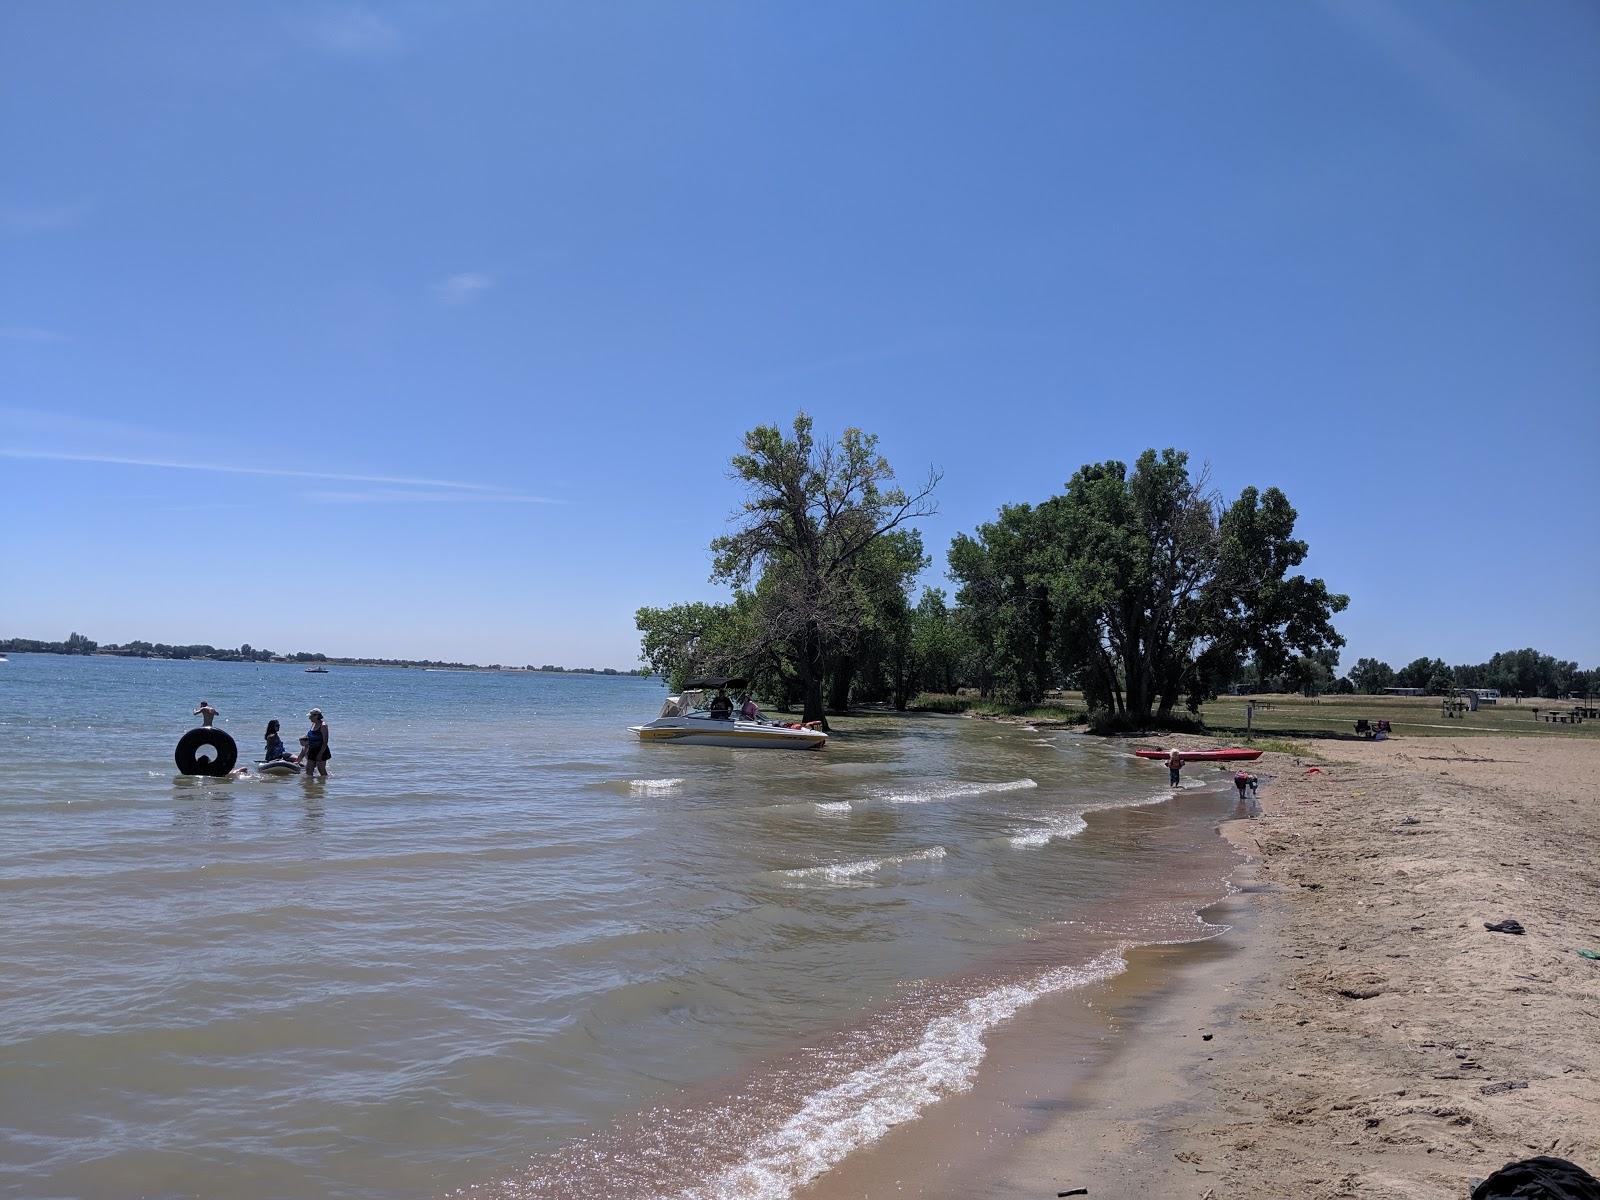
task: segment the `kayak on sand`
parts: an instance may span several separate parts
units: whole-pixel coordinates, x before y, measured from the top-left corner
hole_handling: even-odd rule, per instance
[[[1221,761],[1248,761],[1258,759],[1263,751],[1256,749],[1233,747],[1208,750],[1188,750],[1179,752],[1184,762]],[[1166,750],[1137,750],[1133,752],[1140,758],[1165,760],[1169,758],[1170,752]]]

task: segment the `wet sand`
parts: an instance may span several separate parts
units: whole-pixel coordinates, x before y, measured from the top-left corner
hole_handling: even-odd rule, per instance
[[[1246,889],[1226,906],[1239,926],[1208,953],[1179,952],[1140,999],[1130,999],[1125,1037],[1047,1129],[1022,1141],[975,1195],[1050,1196],[1079,1187],[1094,1196],[1453,1199],[1506,1161],[1548,1152],[1600,1171],[1600,964],[1577,955],[1578,948],[1600,950],[1600,743],[1524,739],[1439,739],[1321,744],[1322,761],[1265,756],[1262,817],[1223,828],[1252,858],[1237,878]],[[1524,936],[1488,932],[1483,925],[1509,916],[1523,923]]]

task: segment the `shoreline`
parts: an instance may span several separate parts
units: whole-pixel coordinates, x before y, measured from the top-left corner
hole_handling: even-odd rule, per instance
[[[1261,818],[1223,823],[1219,831],[1248,855],[1227,906],[1246,926],[1227,957],[1174,964],[1142,1004],[1130,1002],[1136,1025],[1058,1120],[1017,1146],[1011,1161],[974,1196],[1047,1195],[1087,1186],[1089,1196],[1143,1193],[1155,1197],[1365,1197],[1455,1200],[1505,1162],[1547,1152],[1600,1170],[1600,1047],[1582,1032],[1600,1017],[1600,965],[1574,953],[1600,940],[1600,871],[1569,848],[1594,845],[1600,828],[1591,781],[1600,770],[1600,747],[1536,739],[1431,739],[1326,747],[1315,764],[1264,754]],[[1522,937],[1488,932],[1483,924],[1517,916],[1528,929]],[[1520,768],[1545,765],[1535,790]]]

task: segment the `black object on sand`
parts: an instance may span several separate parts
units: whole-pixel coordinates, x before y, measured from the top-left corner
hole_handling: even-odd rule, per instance
[[[1566,1160],[1550,1156],[1540,1156],[1507,1164],[1480,1183],[1472,1191],[1470,1200],[1600,1200],[1600,1181],[1583,1169]]]
[[[1523,935],[1525,931],[1522,925],[1515,918],[1507,918],[1495,923],[1484,923],[1485,930],[1517,935]]]

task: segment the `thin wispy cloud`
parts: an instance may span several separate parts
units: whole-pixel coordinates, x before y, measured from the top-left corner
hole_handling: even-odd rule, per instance
[[[322,53],[337,57],[358,58],[374,58],[394,55],[404,49],[405,42],[400,30],[382,15],[367,6],[351,4],[326,7],[296,22],[295,31],[308,46]]]
[[[473,301],[495,284],[493,277],[483,272],[472,271],[453,274],[433,286],[434,295],[440,303],[449,306],[461,306]]]
[[[1432,100],[1438,109],[1470,133],[1493,145],[1500,153],[1517,156],[1533,150],[1550,162],[1569,161],[1580,148],[1571,146],[1514,93],[1439,36],[1422,20],[1387,0],[1324,0],[1323,7],[1333,18],[1363,37]]]
[[[40,206],[0,206],[0,232],[12,235],[23,235],[54,232],[70,228],[80,223],[90,213],[91,205],[86,200],[72,203]]]
[[[302,499],[317,503],[338,504],[383,504],[448,503],[563,505],[568,501],[536,495],[495,491],[473,492],[452,492],[403,489],[373,489],[358,491],[315,491],[302,494]]]
[[[0,340],[7,340],[31,342],[58,342],[67,340],[67,336],[60,332],[40,327],[11,325],[12,326],[0,326]]]
[[[219,474],[305,479],[406,487],[450,489],[466,493],[496,494],[499,490],[488,485],[461,481],[412,477],[325,472],[256,466],[233,463],[198,462],[122,455],[8,448],[0,448],[0,458],[138,467]]]

